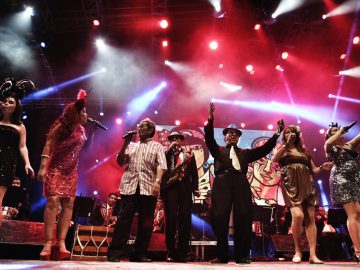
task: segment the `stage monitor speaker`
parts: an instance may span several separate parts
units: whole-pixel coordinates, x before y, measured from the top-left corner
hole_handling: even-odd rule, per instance
[[[292,254],[295,250],[295,248],[294,243],[292,235],[272,235],[271,238],[274,245],[275,251],[276,254],[283,253],[287,253],[292,252]],[[309,247],[308,242],[305,236],[303,234],[300,239],[300,244],[301,250],[307,252],[309,251]]]

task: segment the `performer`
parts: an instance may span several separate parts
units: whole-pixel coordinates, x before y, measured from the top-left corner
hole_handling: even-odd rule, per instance
[[[129,261],[142,262],[147,262],[152,261],[146,257],[147,249],[150,241],[153,228],[154,213],[158,194],[159,196],[161,179],[165,170],[167,169],[164,150],[161,144],[153,140],[155,133],[156,127],[154,122],[147,118],[143,120],[139,123],[138,130],[140,141],[136,143],[130,143],[135,132],[130,130],[124,137],[125,141],[117,157],[117,161],[120,166],[126,165],[126,169],[123,175],[120,186],[120,190],[122,201],[114,231],[112,241],[107,254],[108,261],[119,261],[124,254],[130,231],[132,220],[136,210],[139,214],[138,229],[133,252]]]
[[[44,183],[44,194],[46,197],[46,205],[44,215],[44,220],[45,242],[44,247],[40,254],[40,260],[50,260],[53,244],[54,250],[53,258],[56,260],[64,260],[70,258],[70,252],[66,250],[65,241],[72,215],[73,206],[76,195],[78,177],[77,170],[80,152],[86,141],[87,143],[86,147],[90,146],[93,135],[93,129],[90,130],[89,135],[90,139],[88,141],[83,125],[87,124],[87,116],[85,105],[86,91],[80,90],[77,101],[71,103],[66,106],[63,113],[54,123],[51,127],[47,136],[46,143],[41,156],[41,163],[37,178]],[[57,244],[53,243],[53,235],[57,212],[61,205],[61,211],[57,226]]]
[[[281,184],[282,192],[286,206],[290,209],[292,220],[291,229],[295,247],[295,254],[292,260],[295,263],[300,263],[302,259],[302,254],[300,246],[300,239],[302,232],[302,225],[304,220],[306,227],[306,234],[308,239],[310,250],[309,263],[320,264],[324,263],[316,256],[316,243],[317,231],[315,221],[315,208],[319,202],[312,175],[318,173],[324,169],[329,171],[333,163],[327,162],[318,167],[315,166],[308,151],[307,152],[301,140],[301,132],[299,127],[295,126],[289,126],[284,130],[282,138],[282,146],[276,150],[273,159],[274,162],[278,162],[281,168]]]
[[[351,140],[345,143],[344,142],[344,134],[349,130],[350,126],[341,127],[332,123],[332,124],[326,133],[326,138],[325,149],[327,157],[334,163],[330,176],[330,196],[333,205],[342,205],[348,217],[347,222],[348,228],[354,247],[354,259],[358,264],[360,260],[360,167],[358,162],[359,158],[359,154],[356,150],[360,143],[360,134],[359,134]]]
[[[223,130],[224,139],[226,143],[226,147],[219,147],[214,138],[214,130],[213,125],[215,105],[210,102],[209,113],[209,119],[205,129],[205,139],[210,152],[214,158],[215,176],[212,192],[211,216],[213,229],[217,238],[217,258],[211,261],[211,263],[227,263],[229,259],[228,256],[228,235],[230,212],[233,207],[233,214],[235,231],[234,240],[234,258],[237,263],[250,263],[249,255],[251,242],[252,224],[253,211],[252,210],[252,195],[249,182],[246,177],[248,168],[248,164],[268,154],[275,146],[278,137],[283,128],[283,121],[278,121],[278,133],[273,135],[264,145],[253,149],[241,149],[236,146],[242,133],[233,123]]]
[[[165,212],[165,231],[167,250],[167,261],[172,261],[185,262],[189,250],[189,246],[191,226],[192,193],[199,198],[200,194],[198,187],[198,175],[196,161],[194,155],[189,151],[187,151],[181,146],[184,140],[184,136],[178,131],[172,131],[168,138],[171,143],[170,147],[166,152],[166,157],[168,170],[164,175],[162,181],[162,198],[164,202]],[[175,236],[178,228],[177,244],[175,240]]]
[[[113,212],[116,201],[118,197],[116,193],[110,193],[107,198],[107,202],[96,206],[91,216],[91,225],[98,226],[105,226],[112,227],[115,225],[117,217],[115,216]]]
[[[18,82],[14,82],[13,80],[7,79],[0,87],[1,94],[0,101],[0,227],[2,222],[2,204],[4,196],[8,188],[12,185],[15,175],[17,161],[19,152],[25,164],[25,172],[34,178],[34,172],[29,161],[28,150],[26,144],[26,129],[21,120],[22,108],[20,100],[23,98],[25,91],[34,89],[34,84],[28,80],[22,80]]]

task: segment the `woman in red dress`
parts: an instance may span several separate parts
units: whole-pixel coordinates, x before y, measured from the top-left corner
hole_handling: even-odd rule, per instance
[[[85,100],[86,92],[82,89],[78,95],[78,100],[67,105],[64,110],[63,114],[59,117],[51,127],[47,136],[46,143],[41,156],[41,163],[37,178],[44,183],[44,194],[46,197],[46,205],[44,215],[45,244],[40,256],[40,260],[50,260],[52,254],[55,260],[64,260],[70,258],[70,252],[66,250],[65,241],[72,215],[74,201],[76,196],[76,192],[78,179],[77,170],[79,159],[80,151],[87,140],[87,137],[83,126],[87,123],[87,117],[85,106]],[[53,235],[56,218],[59,206],[61,206],[61,212],[59,216],[57,228],[57,242],[53,243]]]

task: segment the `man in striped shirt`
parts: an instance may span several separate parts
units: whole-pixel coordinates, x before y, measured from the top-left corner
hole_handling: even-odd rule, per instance
[[[120,166],[126,165],[127,166],[122,178],[120,186],[120,191],[122,200],[121,207],[113,235],[112,242],[108,250],[108,261],[119,261],[124,254],[134,213],[138,210],[139,216],[138,230],[133,252],[130,257],[130,261],[141,262],[146,262],[150,261],[146,256],[147,249],[150,241],[153,227],[154,212],[157,199],[160,189],[160,182],[163,174],[167,167],[165,155],[163,146],[152,139],[155,134],[155,123],[148,118],[143,120],[139,123],[138,130],[140,141],[136,143],[130,143],[135,132],[129,132],[124,136],[125,141],[123,146],[118,155],[117,161]]]

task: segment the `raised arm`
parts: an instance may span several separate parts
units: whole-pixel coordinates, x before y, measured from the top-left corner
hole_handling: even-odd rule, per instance
[[[205,136],[205,141],[210,152],[213,157],[216,158],[220,157],[220,149],[214,137],[214,129],[213,125],[214,117],[213,113],[215,109],[215,107],[214,103],[210,103],[209,108],[209,118],[207,123],[204,128]]]
[[[341,127],[337,132],[328,139],[326,140],[324,148],[325,148],[325,152],[327,153],[331,152],[332,148],[336,143],[336,142],[341,135],[345,133],[344,127]]]
[[[125,135],[124,139],[124,143],[122,147],[117,156],[117,162],[119,166],[122,166],[128,163],[129,161],[129,155],[125,154],[127,148],[132,140],[134,133],[131,131],[130,131]]]
[[[25,165],[25,170],[26,174],[30,174],[31,178],[34,178],[34,171],[31,166],[30,163],[28,154],[28,150],[26,144],[26,129],[24,125],[22,124],[21,123],[20,131],[20,135],[19,150],[20,154],[22,157],[24,161]]]
[[[360,142],[360,132],[358,135],[348,142],[346,144],[350,146],[350,148],[355,149],[359,146]]]

